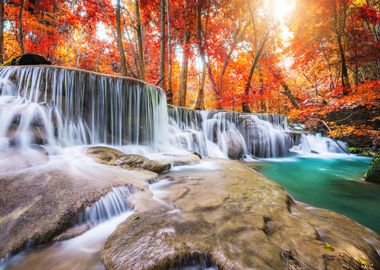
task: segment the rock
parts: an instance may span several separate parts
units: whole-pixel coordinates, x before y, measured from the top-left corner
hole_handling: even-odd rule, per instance
[[[380,155],[378,155],[374,157],[371,163],[368,171],[365,176],[365,179],[366,181],[380,184]]]
[[[167,171],[170,170],[171,166],[171,164],[170,163],[166,163],[149,160],[147,160],[143,162],[142,167],[145,170],[151,171],[157,173],[162,173]]]
[[[369,149],[363,148],[352,147],[348,147],[347,150],[349,153],[356,154],[362,156],[369,157],[373,157],[375,154],[370,151]]]
[[[146,157],[139,155],[131,154],[125,155],[124,153],[124,155],[117,157],[119,158],[115,161],[115,165],[117,166],[126,167],[137,168],[141,168],[144,162],[148,160]]]
[[[160,153],[150,154],[146,156],[151,160],[169,163],[175,166],[192,165],[200,163],[201,157],[200,155],[196,153],[191,153],[183,151],[184,152],[176,153]]]
[[[73,227],[68,229],[64,232],[55,237],[54,237],[53,241],[64,241],[78,236],[84,233],[92,227],[88,224],[81,224],[83,225]]]
[[[91,147],[86,150],[86,154],[94,158],[97,162],[108,165],[121,167],[127,169],[131,168],[135,168],[142,169],[157,173],[162,173],[170,170],[171,164],[167,162],[162,162],[150,160],[143,156],[134,154],[126,154],[119,150],[113,148],[102,146],[97,146],[95,147]]]
[[[337,111],[331,112],[326,115],[324,120],[328,122],[335,122],[339,125],[346,125],[355,127],[358,130],[369,130],[372,128],[373,130],[367,134],[363,135],[358,135],[355,133],[350,133],[346,134],[342,137],[336,138],[342,140],[347,143],[350,147],[363,148],[370,148],[371,151],[378,152],[380,151],[379,137],[377,132],[379,128],[380,124],[379,118],[380,110],[378,106],[372,107],[368,107],[360,106],[352,110],[344,109]]]
[[[29,128],[30,134],[30,143],[32,144],[39,145],[43,145],[47,143],[48,141],[48,137],[46,132],[44,128],[39,126],[32,126]],[[20,144],[21,142],[20,134],[17,133],[18,128],[18,124],[12,124],[10,128],[8,129],[7,136],[10,145],[15,146]]]
[[[195,265],[216,266],[220,269],[258,269],[262,270],[285,269],[359,269],[358,265],[366,264],[366,269],[380,269],[380,257],[376,250],[380,249],[380,236],[344,216],[324,210],[312,210],[306,205],[294,202],[282,188],[256,172],[237,162],[226,160],[208,160],[208,167],[214,170],[184,170],[171,172],[163,176],[172,180],[165,188],[166,193],[159,197],[166,203],[158,204],[147,193],[140,193],[140,197],[136,197],[134,202],[136,213],[120,225],[108,239],[103,250],[103,259],[106,269],[167,269]]]
[[[36,161],[37,154],[26,155],[22,153],[14,152],[14,157],[9,156],[11,152],[7,154],[8,163],[2,160],[0,182],[0,258],[4,258],[8,254],[12,254],[22,249],[27,243],[40,244],[48,242],[71,226],[72,223],[85,208],[110,191],[116,186],[132,186],[137,190],[147,189],[147,181],[156,178],[157,174],[146,171],[127,170],[99,165],[95,163],[91,164],[87,162],[81,163],[76,160],[72,162],[66,158],[59,162],[46,163],[41,166],[20,166],[17,162],[13,162],[13,169],[11,161],[15,161],[27,158],[31,159],[22,163],[31,164]],[[4,168],[4,163],[8,164],[8,169]],[[39,154],[45,159],[45,155]]]
[[[226,141],[228,149],[227,154],[229,158],[234,159],[242,159],[244,156],[244,147],[243,142],[242,142],[239,140],[240,138],[238,134],[237,133],[230,130],[227,131],[222,134],[222,135]]]
[[[109,165],[115,162],[120,157],[125,155],[123,152],[114,148],[101,146],[94,146],[96,147],[91,147],[87,148],[85,152],[88,156],[93,157],[96,161],[100,163]]]
[[[42,56],[35,54],[24,54],[24,55],[12,58],[12,59],[4,64],[4,66],[8,66],[27,65],[52,65],[50,64],[52,63]]]

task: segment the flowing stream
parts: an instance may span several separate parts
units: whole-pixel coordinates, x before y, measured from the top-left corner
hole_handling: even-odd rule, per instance
[[[239,159],[252,157],[281,157],[289,155],[289,149],[296,145],[305,146],[313,150],[314,144],[321,144],[326,151],[338,151],[331,140],[308,136],[289,130],[285,116],[272,114],[247,114],[219,111],[198,111],[177,107],[167,106],[165,93],[157,87],[135,80],[112,76],[106,76],[90,72],[53,67],[43,67],[0,67],[0,149],[5,150],[11,147],[27,148],[36,144],[43,145],[50,151],[58,146],[63,147],[104,144],[133,149],[137,148],[144,153],[168,151],[184,149],[198,153],[205,157],[213,157]]]
[[[16,149],[30,156],[31,149],[43,149],[51,161],[59,158],[59,153],[89,145],[110,145],[129,153],[151,154],[184,150],[197,153],[204,157],[240,159],[251,161],[264,157],[264,162],[255,162],[263,174],[283,185],[296,199],[318,207],[327,208],[342,213],[379,232],[379,187],[358,181],[369,166],[370,159],[344,155],[340,147],[332,140],[318,135],[306,134],[289,129],[285,116],[272,114],[249,114],[221,111],[199,111],[167,105],[165,93],[161,89],[137,80],[63,68],[42,66],[34,67],[0,67],[0,169],[9,167],[14,163],[7,154]],[[116,227],[132,213],[125,199],[129,192],[118,188],[85,211],[80,220],[80,224],[90,224],[91,229],[75,238],[55,243],[47,247],[13,257],[7,266],[11,269],[33,269],[102,269],[99,257],[101,246]],[[188,168],[195,170],[209,166],[206,162]],[[156,190],[155,196],[161,191]]]
[[[130,208],[127,200],[130,193],[127,188],[120,187],[114,188],[112,192],[103,197],[91,206],[86,208],[83,214],[79,216],[77,223],[74,227],[88,226],[90,229],[82,234],[69,240],[61,241],[49,245],[34,249],[27,250],[11,258],[3,267],[9,269],[100,269],[104,269],[100,259],[100,253],[106,240],[121,222],[134,213]]]

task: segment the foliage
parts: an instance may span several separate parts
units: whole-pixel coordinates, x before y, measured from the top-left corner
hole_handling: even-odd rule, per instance
[[[172,88],[174,93],[174,103],[179,103],[178,93],[181,70],[185,69],[182,59],[184,52],[188,53],[189,61],[188,71],[186,75],[187,105],[193,107],[197,100],[203,70],[206,75],[204,103],[206,108],[218,108],[240,110],[245,101],[253,112],[288,113],[293,120],[302,121],[315,117],[321,119],[330,112],[345,109],[353,110],[360,107],[371,108],[379,106],[380,72],[380,35],[379,30],[380,14],[376,1],[342,0],[294,0],[294,9],[287,17],[281,17],[277,12],[285,6],[277,6],[284,1],[244,0],[195,0],[165,1],[167,10],[160,10],[160,0],[122,0],[121,5],[121,17],[126,65],[129,76],[142,78],[140,67],[144,64],[146,72],[145,80],[155,84],[159,81],[160,60],[164,60],[166,73],[164,79],[165,89]],[[117,44],[115,1],[107,0],[72,1],[64,0],[7,0],[5,6],[4,27],[5,61],[20,54],[23,42],[26,52],[41,54],[57,65],[87,69],[105,73],[121,74],[122,68],[120,62],[120,51]],[[160,13],[165,11],[165,59],[160,59]],[[143,39],[143,62],[138,47],[137,19],[141,20]],[[348,126],[332,133],[338,133],[361,132]],[[201,62],[201,44],[205,46],[205,63]],[[139,3],[141,17],[137,16],[135,1]],[[172,69],[172,77],[168,72],[169,63]],[[201,35],[199,32],[197,21],[201,23]],[[185,42],[185,33],[189,33],[189,40]],[[292,0],[287,0],[286,4],[291,5]]]

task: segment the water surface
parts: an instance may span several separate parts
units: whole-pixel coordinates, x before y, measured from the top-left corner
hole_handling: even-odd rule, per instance
[[[295,157],[279,159],[267,159],[253,165],[264,175],[282,185],[296,200],[307,203],[313,206],[332,210],[347,216],[368,227],[380,234],[380,185],[369,183],[362,180],[371,162],[370,158],[339,154],[332,154],[327,156],[323,155],[295,156]]]

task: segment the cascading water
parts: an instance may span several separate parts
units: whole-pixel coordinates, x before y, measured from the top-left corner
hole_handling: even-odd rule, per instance
[[[0,137],[4,144],[17,144],[23,146],[36,142],[36,137],[40,136],[44,144],[66,146],[92,144],[126,145],[133,144],[157,146],[161,139],[166,138],[167,126],[166,100],[163,91],[155,87],[139,81],[117,77],[99,75],[95,73],[52,67],[7,67],[0,69],[1,86],[0,113]]]
[[[205,156],[211,156],[218,157],[222,156],[237,159],[243,158],[244,156],[253,155],[257,157],[275,157],[288,155],[289,149],[292,145],[293,141],[288,133],[287,122],[285,116],[270,114],[259,114],[255,115],[232,112],[214,111],[199,111],[171,106],[169,109],[169,115],[171,127],[174,132],[170,132],[172,140],[186,149],[198,152]]]
[[[340,148],[342,147],[346,147],[345,143],[341,141],[337,142],[329,138],[324,137],[319,134],[303,134],[300,138],[300,140],[298,144],[294,147],[293,146],[293,150],[297,152],[308,153],[316,153],[320,154],[325,153],[344,153],[344,151]]]
[[[130,189],[123,187],[117,187],[90,206],[86,208],[84,213],[79,218],[76,225],[88,225],[92,228],[78,236],[68,240],[55,242],[53,244],[23,252],[13,257],[3,265],[0,264],[0,269],[105,269],[101,262],[101,258],[100,252],[106,240],[115,229],[121,223],[133,213],[128,202],[128,197],[130,194]]]
[[[52,146],[66,147],[71,146],[104,144],[125,147],[131,151],[138,152],[165,151],[179,149],[184,149],[198,153],[203,156],[239,159],[250,156],[265,158],[287,156],[294,144],[299,144],[297,149],[306,152],[322,150],[333,151],[338,150],[325,138],[302,135],[300,140],[294,140],[287,125],[286,116],[271,114],[248,114],[219,111],[199,111],[171,106],[167,107],[165,94],[161,89],[137,80],[113,76],[106,76],[91,72],[46,66],[36,67],[0,67],[0,148],[5,149],[12,145],[24,148],[36,144],[44,144],[48,149]],[[147,150],[142,150],[144,146]]]
[[[112,192],[108,193],[107,195],[102,197],[96,202],[92,205],[86,208],[83,214],[78,218],[77,223],[80,224],[89,224],[93,226],[102,222],[103,222],[130,210],[131,208],[127,200],[128,197],[131,193],[128,188],[122,187],[116,187],[118,188],[113,188]]]

